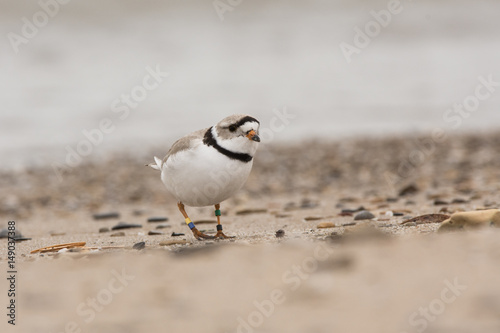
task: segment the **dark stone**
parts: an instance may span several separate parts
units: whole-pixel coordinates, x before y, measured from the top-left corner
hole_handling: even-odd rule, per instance
[[[179,236],[183,236],[186,234],[182,233],[178,233],[172,232],[171,236],[174,237]]]
[[[164,233],[160,231],[150,231],[149,230],[148,235],[163,235]]]
[[[354,218],[354,220],[366,220],[375,218],[375,215],[368,211],[365,210],[357,214]]]
[[[285,231],[282,229],[278,229],[280,230],[277,230],[275,235],[277,239],[278,238],[281,238],[285,236]]]
[[[366,209],[362,206],[359,207],[355,209],[342,209],[341,214],[350,214],[348,213],[352,214],[358,212],[364,211]]]
[[[129,229],[132,228],[142,228],[142,225],[138,224],[131,224],[123,222],[121,222],[111,228],[111,230]]]
[[[116,212],[111,212],[107,213],[93,214],[94,221],[95,220],[99,220],[108,219],[119,218],[120,216],[120,214]]]
[[[468,201],[463,199],[457,198],[455,199],[453,199],[452,204],[461,204],[468,203]]]
[[[151,217],[147,219],[147,222],[151,223],[164,222],[169,220],[168,217]]]
[[[139,242],[135,244],[134,244],[132,248],[137,250],[141,250],[145,248],[145,242]]]
[[[447,205],[450,204],[446,201],[438,199],[437,198],[434,202],[434,205]]]
[[[99,233],[103,233],[108,232],[111,230],[107,227],[103,227],[99,229]]]

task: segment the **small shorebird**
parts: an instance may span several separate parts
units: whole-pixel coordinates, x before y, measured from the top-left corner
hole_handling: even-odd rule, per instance
[[[217,125],[188,134],[174,143],[163,160],[154,157],[155,162],[147,165],[161,172],[161,178],[167,189],[178,200],[178,208],[184,217],[187,224],[197,239],[222,238],[231,238],[222,233],[220,203],[235,194],[245,183],[252,168],[253,158],[260,140],[258,133],[260,124],[258,120],[248,115],[231,115],[220,121]],[[196,207],[214,205],[217,222],[217,232],[215,237],[204,234],[197,229],[185,211],[184,204]]]

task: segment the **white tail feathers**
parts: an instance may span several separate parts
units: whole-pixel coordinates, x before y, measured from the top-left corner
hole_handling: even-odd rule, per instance
[[[155,156],[154,157],[155,163],[151,163],[146,165],[156,170],[161,170],[162,164],[162,160]]]

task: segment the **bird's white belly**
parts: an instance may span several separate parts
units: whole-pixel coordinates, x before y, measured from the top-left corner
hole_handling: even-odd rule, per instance
[[[167,188],[178,200],[189,206],[203,206],[214,205],[223,201],[230,197],[242,187],[247,179],[252,167],[253,161],[246,163],[236,160],[231,159],[212,148],[202,144],[192,149],[179,152],[169,158],[163,166],[161,177],[163,182]]]

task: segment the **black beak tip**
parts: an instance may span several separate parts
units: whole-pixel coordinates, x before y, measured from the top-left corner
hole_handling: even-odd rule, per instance
[[[254,135],[252,138],[252,140],[256,142],[260,142],[261,141],[259,136],[258,135]]]

